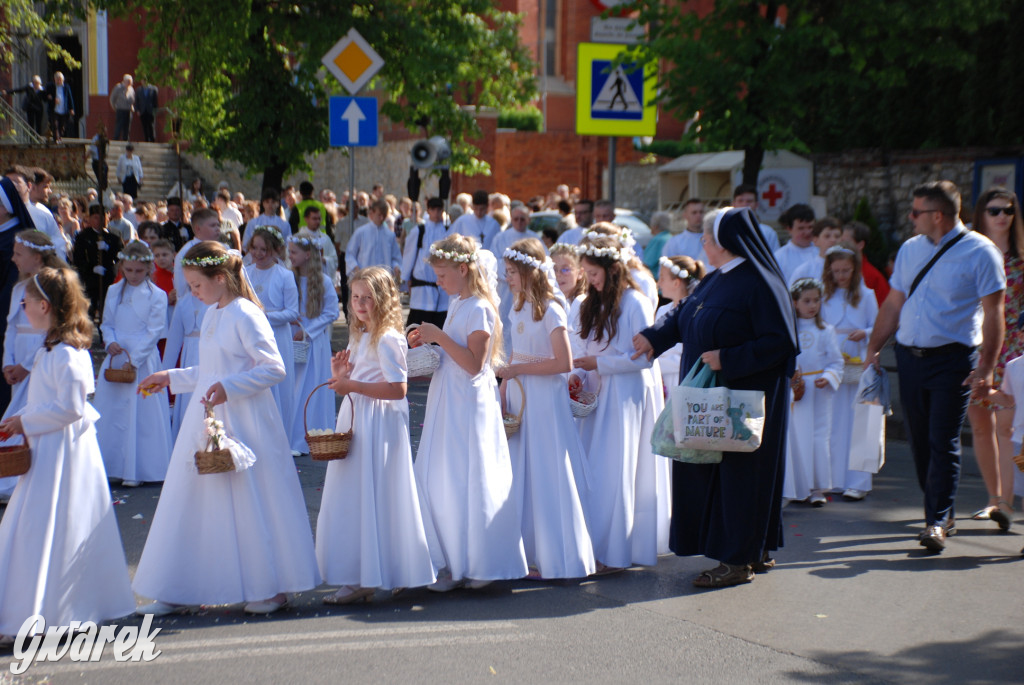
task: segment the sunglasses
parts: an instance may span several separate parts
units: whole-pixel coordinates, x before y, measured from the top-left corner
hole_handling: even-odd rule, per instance
[[[1015,214],[1015,210],[1013,206],[1008,206],[1004,207],[986,207],[986,212],[989,216],[994,217],[998,216],[1001,212],[1007,216],[1012,216]]]
[[[920,210],[918,209],[911,209],[910,212],[911,217],[915,219],[924,214],[933,213],[941,213],[941,210],[935,209]]]

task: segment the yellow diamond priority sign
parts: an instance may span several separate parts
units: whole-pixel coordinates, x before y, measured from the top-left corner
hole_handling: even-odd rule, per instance
[[[370,79],[377,74],[384,64],[383,59],[353,27],[350,31],[323,56],[322,63],[350,94],[356,95]]]

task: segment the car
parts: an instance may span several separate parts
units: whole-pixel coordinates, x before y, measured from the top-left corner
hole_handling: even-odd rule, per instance
[[[615,224],[630,229],[640,247],[646,247],[652,236],[651,230],[646,222],[631,210],[622,208],[615,208]],[[558,230],[562,218],[559,212],[554,210],[544,210],[532,214],[529,226],[530,229],[540,233],[542,229],[550,227]]]

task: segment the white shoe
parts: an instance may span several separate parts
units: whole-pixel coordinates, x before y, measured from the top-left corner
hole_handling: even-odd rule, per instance
[[[854,501],[859,501],[864,499],[868,493],[867,491],[850,488],[843,491],[842,495],[845,500]]]
[[[465,585],[469,589],[480,589],[489,585],[494,581],[486,580],[468,580]]]
[[[140,616],[151,615],[157,617],[175,614],[181,614],[188,613],[191,608],[187,605],[172,604],[164,602],[157,601],[147,605],[137,607],[135,613]]]
[[[121,487],[132,488],[138,487],[142,484],[140,481],[130,480],[123,480],[121,483]]]
[[[448,578],[438,580],[434,583],[427,586],[428,590],[441,593],[450,591],[462,587],[465,583],[463,579],[455,580]]]
[[[827,503],[827,499],[822,491],[812,491],[810,499],[810,504],[815,507],[822,507]]]
[[[287,596],[282,600],[277,600],[272,598],[267,600],[247,603],[244,608],[245,613],[265,615],[273,613],[288,606],[289,602]]]

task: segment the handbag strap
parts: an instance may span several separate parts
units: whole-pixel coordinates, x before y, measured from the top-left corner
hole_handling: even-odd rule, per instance
[[[911,297],[924,277],[939,259],[944,254],[949,250],[968,233],[966,229],[960,233],[944,245],[931,259],[916,276],[913,281],[908,292],[907,299]]]

